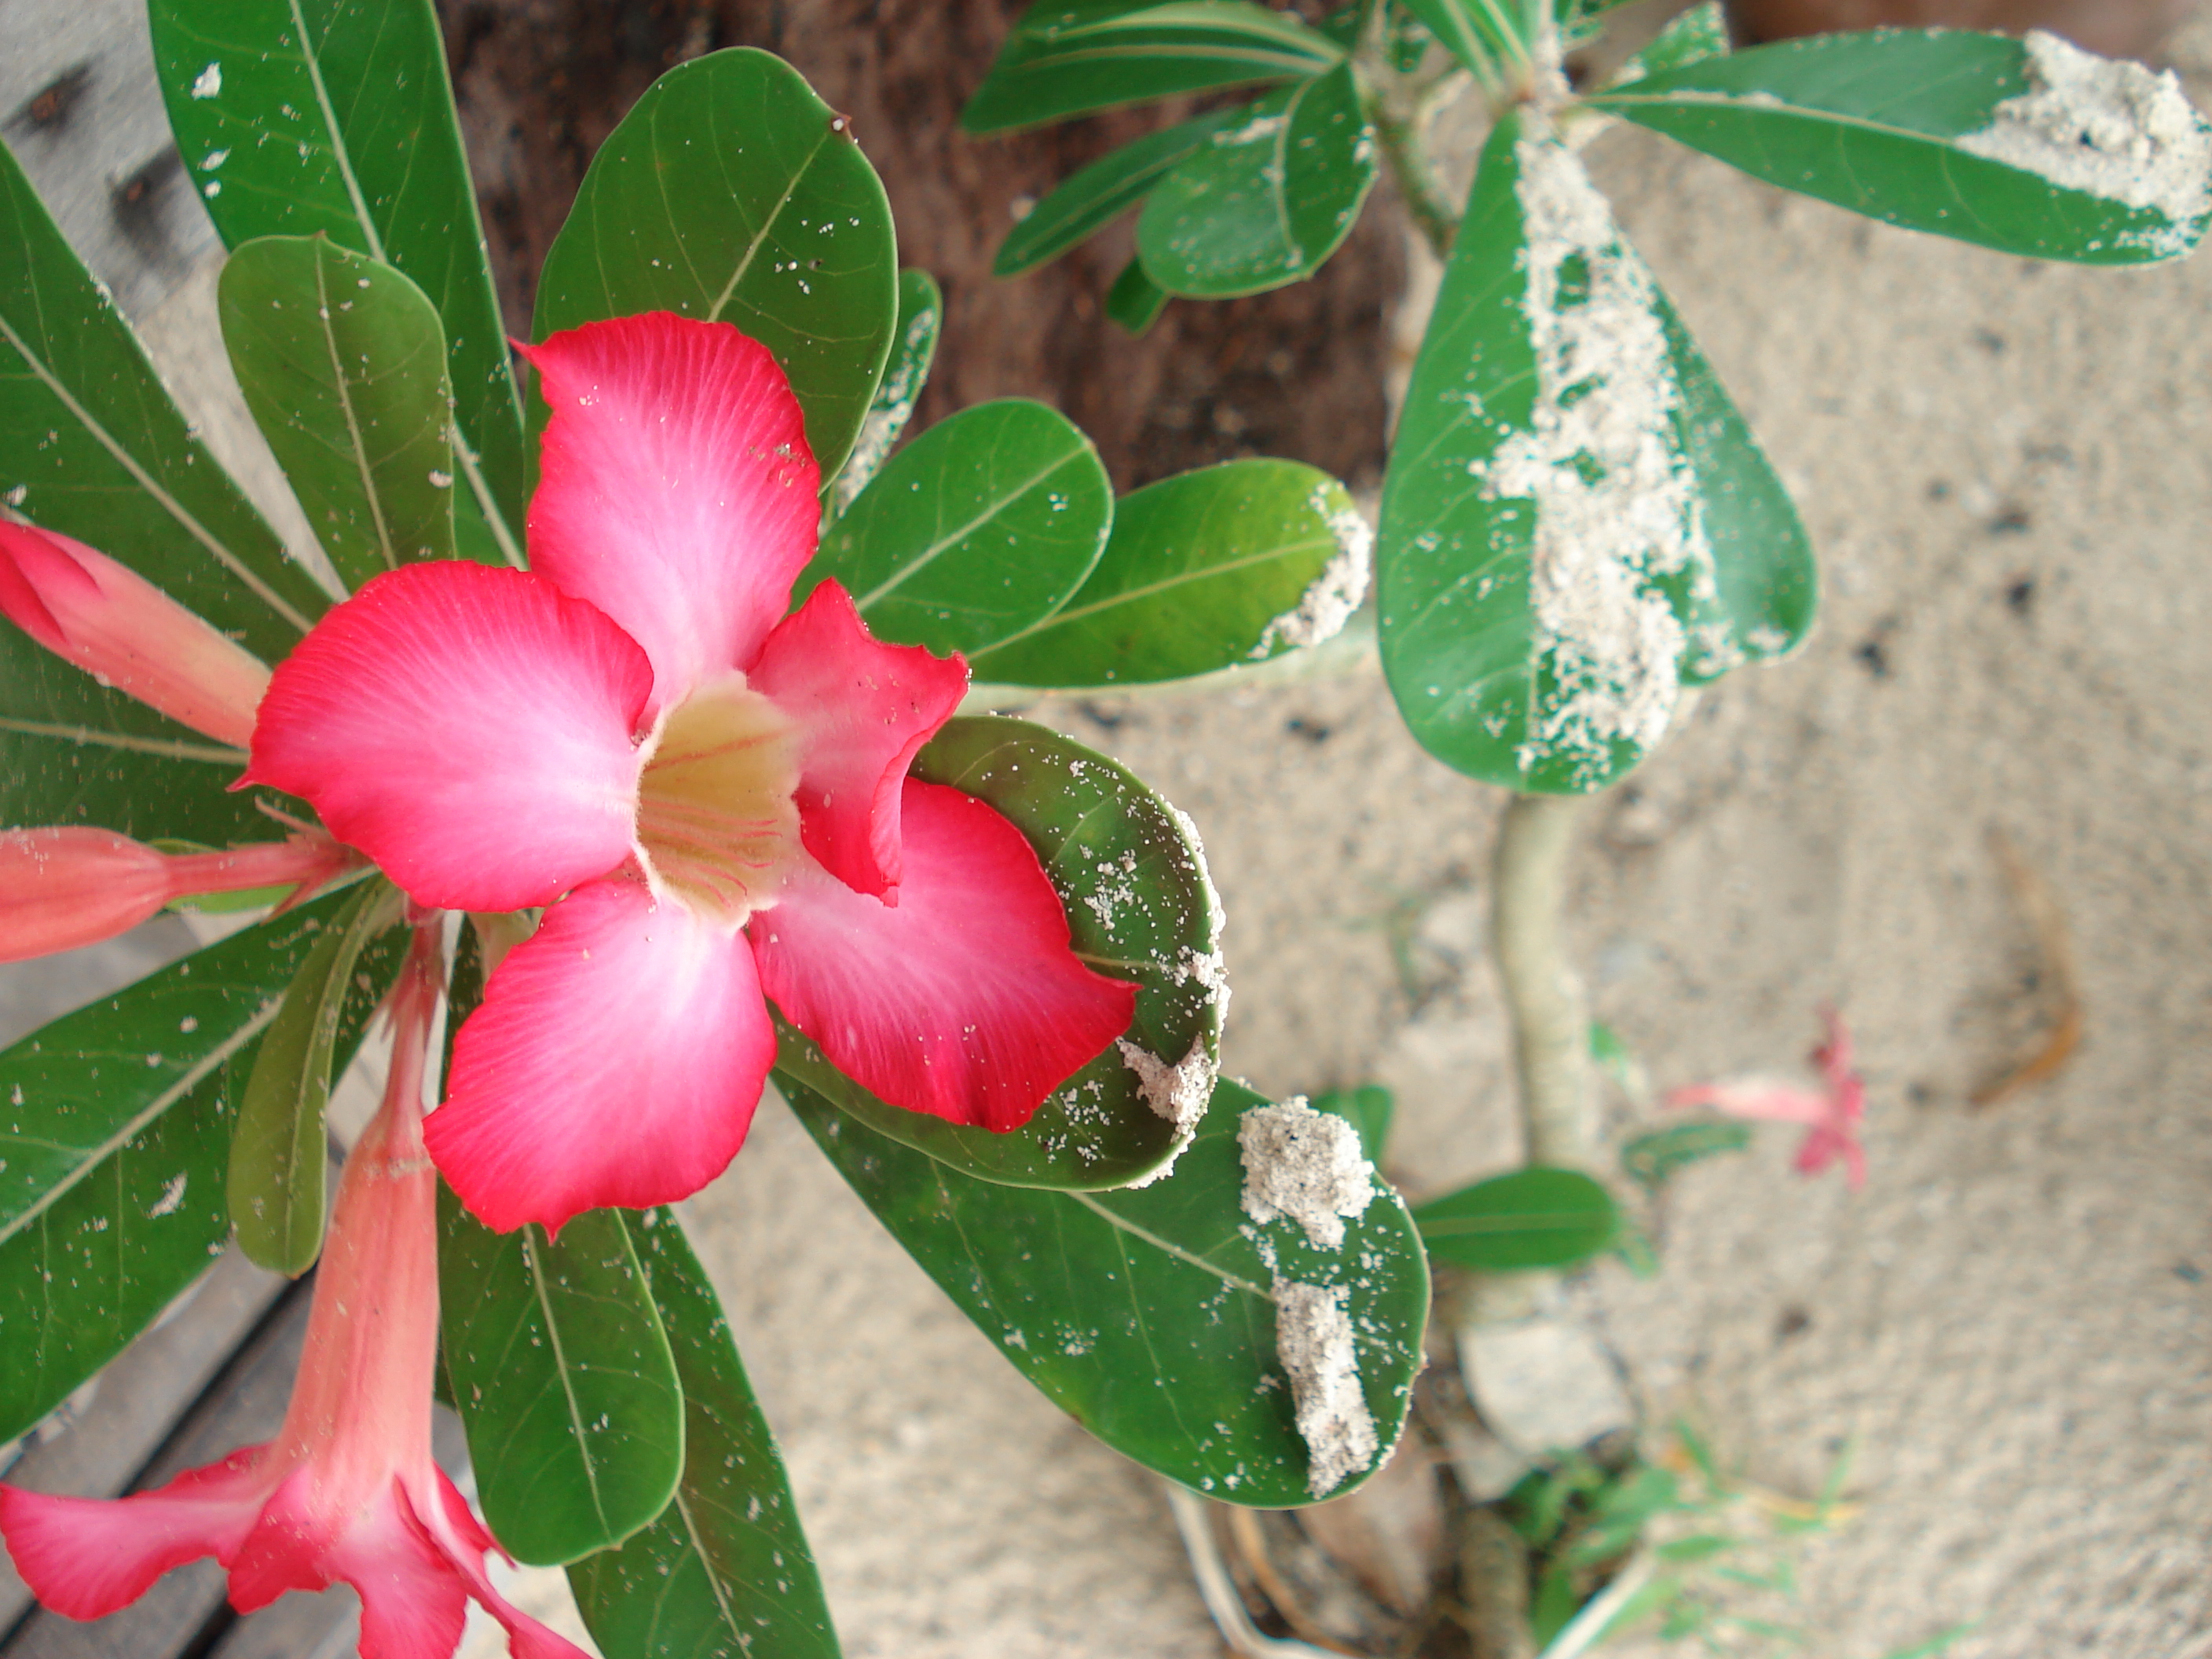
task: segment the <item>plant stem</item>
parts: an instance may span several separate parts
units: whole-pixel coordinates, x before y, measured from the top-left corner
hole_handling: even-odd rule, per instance
[[[1399,118],[1378,109],[1372,118],[1376,135],[1409,216],[1439,261],[1448,258],[1457,227],[1457,217],[1438,189],[1419,132],[1419,117]]]
[[[1492,930],[1496,958],[1513,1032],[1525,1133],[1528,1163],[1580,1169],[1590,1162],[1596,1143],[1593,1093],[1589,1086],[1589,1015],[1582,983],[1569,962],[1561,933],[1566,875],[1582,797],[1516,793],[1506,807],[1493,860]]]

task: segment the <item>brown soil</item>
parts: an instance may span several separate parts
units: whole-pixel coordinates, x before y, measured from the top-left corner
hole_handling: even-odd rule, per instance
[[[1373,366],[1382,352],[1383,305],[1401,283],[1390,214],[1371,212],[1317,280],[1260,297],[1218,304],[1174,303],[1146,337],[1133,342],[1101,314],[1100,298],[1133,250],[1126,222],[1062,261],[1007,283],[990,276],[990,260],[1022,198],[1037,198],[1076,167],[1162,123],[1156,110],[1121,112],[1047,131],[979,141],[957,130],[957,111],[981,80],[1019,7],[1000,0],[441,0],[455,88],[510,328],[526,334],[536,273],[599,143],[652,80],[674,64],[724,46],[763,47],[793,63],[830,104],[846,112],[885,184],[901,236],[902,260],[931,271],[945,290],[948,323],[919,423],[990,398],[1024,395],[1054,404],[1091,435],[1119,489],[1237,455],[1264,453],[1305,459],[1359,485],[1379,477],[1384,410]]]

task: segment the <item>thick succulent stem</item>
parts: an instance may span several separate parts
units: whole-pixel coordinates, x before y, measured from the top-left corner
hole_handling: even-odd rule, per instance
[[[1588,1007],[1580,979],[1569,963],[1562,927],[1568,868],[1582,798],[1516,793],[1506,808],[1493,860],[1492,924],[1494,950],[1513,1031],[1525,1136],[1525,1157],[1530,1164],[1583,1168],[1592,1160],[1596,1139],[1594,1094],[1590,1085]]]

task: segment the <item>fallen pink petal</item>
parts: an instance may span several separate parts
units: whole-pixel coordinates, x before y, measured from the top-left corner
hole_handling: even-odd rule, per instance
[[[211,1555],[228,1571],[231,1605],[249,1613],[291,1591],[349,1583],[362,1599],[361,1652],[369,1659],[446,1659],[459,1645],[468,1600],[475,1599],[505,1627],[516,1659],[580,1659],[580,1650],[511,1606],[491,1585],[482,1564],[495,1543],[431,1455],[431,1410],[438,1328],[434,1175],[422,1141],[425,1048],[442,975],[433,934],[421,932],[392,1001],[395,1051],[382,1108],[346,1162],[317,1279],[300,1373],[278,1437],[149,1491],[118,1499],[74,1498],[0,1485],[0,1529],[18,1572],[46,1606],[75,1620],[100,1619],[137,1600],[169,1569]]]
[[[1668,1108],[1707,1108],[1739,1119],[1787,1122],[1805,1126],[1808,1132],[1796,1153],[1796,1166],[1803,1176],[1818,1175],[1832,1162],[1842,1161],[1849,1186],[1860,1189],[1866,1179],[1865,1154],[1858,1135],[1864,1115],[1864,1081],[1853,1067],[1851,1038],[1841,1015],[1832,1009],[1822,1010],[1827,1038],[1813,1050],[1810,1060],[1823,1079],[1819,1090],[1765,1079],[1749,1078],[1687,1085],[1669,1091],[1662,1103]]]

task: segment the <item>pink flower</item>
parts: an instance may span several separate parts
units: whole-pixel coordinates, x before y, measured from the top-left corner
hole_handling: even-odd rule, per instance
[[[430,1455],[430,1408],[438,1325],[434,1174],[422,1141],[424,1049],[440,978],[435,950],[424,929],[394,994],[395,1053],[383,1108],[346,1162],[318,1276],[300,1374],[278,1437],[180,1476],[162,1488],[114,1501],[50,1496],[0,1485],[0,1529],[21,1576],[46,1606],[76,1620],[100,1618],[137,1599],[168,1569],[210,1554],[228,1571],[231,1604],[250,1613],[291,1589],[319,1590],[343,1580],[362,1596],[363,1659],[442,1659],[457,1649],[470,1596],[505,1626],[517,1659],[582,1659],[579,1649],[510,1606],[490,1585],[482,1565],[493,1541]]]
[[[776,1051],[765,997],[863,1086],[898,1106],[1000,1131],[1022,1125],[1051,1091],[1127,1026],[1135,988],[1095,975],[1073,957],[1065,912],[1025,839],[981,801],[906,775],[915,753],[957,708],[968,681],[963,662],[872,640],[842,586],[824,581],[788,616],[790,589],[815,552],[819,480],[790,386],[766,349],[728,326],[656,314],[587,325],[526,349],[552,412],[528,524],[530,571],[428,562],[380,576],[328,613],[276,672],[254,730],[246,778],[307,799],[335,836],[367,854],[421,906],[495,912],[547,907],[538,930],[506,957],[457,1042],[448,1100],[427,1123],[431,1155],[469,1207],[494,1228],[562,1224],[584,1208],[669,1202],[703,1187],[738,1151]]]
[[[360,862],[356,855],[318,831],[303,831],[279,842],[201,854],[167,854],[112,831],[86,827],[56,827],[0,832],[0,961],[24,960],[99,942],[146,921],[174,898],[289,885],[294,903]]]
[[[49,650],[179,722],[243,750],[251,740],[257,706],[269,682],[270,672],[258,659],[132,571],[91,548],[58,533],[0,520],[0,611]]]
[[[1738,1118],[1801,1123],[1808,1129],[1797,1152],[1796,1168],[1809,1177],[1840,1158],[1853,1190],[1863,1188],[1866,1176],[1865,1156],[1857,1135],[1864,1115],[1864,1082],[1852,1066],[1852,1040],[1840,1015],[1832,1009],[1822,1009],[1828,1039],[1810,1055],[1825,1084],[1817,1092],[1784,1083],[1754,1078],[1691,1085],[1670,1091],[1663,1103],[1669,1107],[1709,1107]]]

